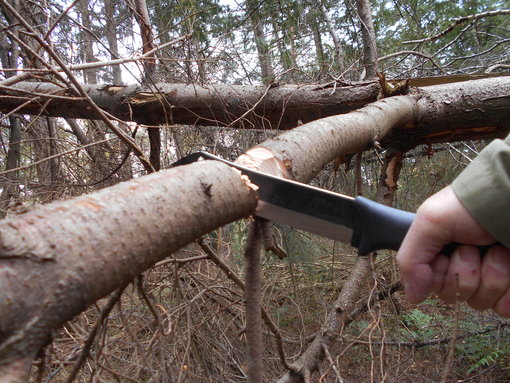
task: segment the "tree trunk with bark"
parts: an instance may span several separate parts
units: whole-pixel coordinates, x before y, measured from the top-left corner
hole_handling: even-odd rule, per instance
[[[106,29],[105,33],[108,43],[108,47],[110,52],[110,56],[112,60],[120,58],[118,46],[118,39],[117,32],[118,26],[115,14],[116,4],[114,0],[104,0],[104,6],[105,18],[107,23],[110,27]],[[122,85],[122,74],[121,70],[120,65],[113,65],[112,70],[113,84],[118,85]]]
[[[82,87],[96,104],[108,113],[122,120],[153,124],[162,124],[166,123],[217,126],[241,128],[289,129],[325,117],[349,112],[376,100],[380,87],[377,81],[344,87],[333,83],[321,86],[313,85],[300,86],[292,85],[270,87],[213,85],[205,86],[178,84],[156,84],[157,94],[153,89],[137,86],[89,85]],[[434,132],[442,127],[423,122],[424,128],[407,132],[398,138],[413,146],[425,142],[444,142],[452,133],[455,140],[475,138],[489,138],[499,135],[490,128],[498,125],[491,122],[499,120],[506,113],[510,76],[496,76],[467,81],[411,88],[407,92],[423,99],[418,103],[429,110],[426,119],[442,118],[456,131]],[[39,114],[63,117],[92,119],[97,117],[86,101],[74,95],[70,90],[48,83],[23,82],[9,87],[0,87],[0,111],[6,113],[15,109],[18,113]],[[463,126],[479,126],[483,124],[488,130],[465,130]],[[465,114],[461,108],[453,110],[459,100],[467,109]],[[442,113],[449,109],[455,114],[447,117]],[[484,113],[486,108],[494,108],[495,114]],[[478,113],[478,103],[483,105]]]
[[[20,163],[22,128],[18,116],[11,115],[8,119],[9,121],[9,142],[5,166],[5,170],[9,170],[16,169]],[[5,180],[1,183],[2,191],[0,195],[0,218],[5,217],[6,211],[13,198],[17,198],[19,194],[18,176],[18,172],[12,172],[5,175]],[[4,51],[0,58],[3,68],[10,69],[17,69],[20,50],[19,44],[15,38],[19,38],[18,28],[16,26],[12,31],[13,36],[10,40],[10,44],[6,44]],[[16,71],[5,71],[4,74],[6,78],[12,77],[16,75]],[[20,4],[18,0],[14,0],[12,5],[19,10]],[[9,20],[9,16],[6,12],[6,16]]]
[[[87,2],[81,1],[77,3],[77,9],[79,10],[82,26],[80,34],[80,47],[82,59],[82,62],[88,63],[96,61],[95,60],[93,45],[93,38],[91,34],[92,24],[90,17],[91,13]],[[93,68],[83,70],[84,79],[86,84],[97,84],[97,69]]]
[[[369,79],[376,76],[377,68],[377,51],[375,31],[372,19],[371,9],[369,0],[356,0],[358,15],[361,23],[361,27],[363,46],[363,64],[365,71],[365,77]]]
[[[335,49],[335,57],[339,74],[342,75],[345,69],[344,62],[344,58],[343,49],[339,38],[332,21],[330,17],[327,9],[321,1],[320,9],[325,20],[328,28],[329,33],[333,41]]]
[[[223,126],[242,128],[290,129],[298,125],[298,121],[305,123],[330,115],[345,113],[376,100],[379,90],[378,82],[333,88],[333,84],[319,85],[291,85],[270,87],[262,86],[210,85],[205,87],[194,84],[156,84],[152,87],[136,86],[83,85],[84,89],[97,105],[110,114],[124,121],[133,121],[143,124],[163,124],[167,123],[189,125]],[[7,88],[0,86],[0,111],[6,113],[16,108],[18,113],[39,114],[71,118],[93,119],[97,118],[85,100],[77,97],[68,89],[48,83],[23,82]]]
[[[261,5],[253,0],[247,0],[245,2],[255,39],[254,39],[258,55],[261,73],[262,83],[269,84],[275,80],[274,75],[274,70],[271,61],[269,46],[266,40],[263,24],[259,9]]]
[[[142,50],[145,55],[151,52],[144,63],[144,84],[150,85],[155,81],[156,67],[156,47],[153,34],[151,29],[151,25],[147,5],[145,0],[133,0],[135,15],[139,25],[142,39]],[[151,164],[156,171],[160,169],[161,165],[161,132],[160,128],[154,127],[148,129],[148,133],[150,149],[149,159]]]

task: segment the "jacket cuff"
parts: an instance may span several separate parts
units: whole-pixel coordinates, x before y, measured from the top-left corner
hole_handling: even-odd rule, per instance
[[[454,192],[464,206],[480,225],[497,239],[501,243],[510,249],[510,136],[505,140],[496,140],[489,144],[469,166],[456,178],[452,184]]]

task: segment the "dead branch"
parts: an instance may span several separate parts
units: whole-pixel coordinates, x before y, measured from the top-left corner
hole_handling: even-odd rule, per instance
[[[73,368],[66,381],[66,383],[72,383],[72,382],[83,365],[88,355],[100,326],[102,325],[104,321],[108,316],[111,311],[119,300],[125,288],[123,287],[114,292],[111,296],[108,301],[102,309],[100,314],[96,321],[95,325],[91,329],[82,349],[80,354]]]
[[[85,91],[72,72],[68,70],[64,63],[57,54],[39,35],[13,7],[5,0],[0,0],[2,3],[14,16],[40,45],[49,55],[62,69],[71,83],[74,85],[76,93],[80,94],[87,102],[88,105],[94,112],[108,127],[112,131],[133,150],[134,154],[138,157],[140,161],[148,173],[155,171],[149,160],[146,159],[143,152],[130,137],[112,123],[104,112],[90,97]]]
[[[456,19],[445,29],[437,34],[423,39],[412,40],[401,42],[404,44],[413,44],[426,42],[435,40],[447,34],[453,30],[456,26],[468,21],[477,20],[481,18],[498,16],[499,15],[510,15],[510,9],[503,9],[505,10],[492,11],[466,16],[460,17]]]
[[[208,258],[220,268],[225,274],[230,279],[240,288],[244,291],[246,290],[245,284],[241,278],[220,258],[215,253],[201,238],[196,242],[208,256]],[[290,371],[290,367],[287,362],[283,344],[283,339],[279,329],[272,319],[263,305],[261,307],[261,315],[266,325],[275,337],[276,344],[281,364]]]

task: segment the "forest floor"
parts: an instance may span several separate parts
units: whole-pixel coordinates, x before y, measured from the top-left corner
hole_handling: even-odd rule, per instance
[[[121,300],[102,324],[81,368],[72,381],[79,382],[242,382],[246,380],[245,370],[243,292],[208,260],[183,264],[168,262],[148,272],[143,279],[127,288]],[[356,318],[339,335],[337,345],[314,378],[313,382],[510,382],[510,322],[492,313],[478,313],[461,304],[457,307],[447,306],[432,298],[419,305],[409,305],[402,292],[397,292]],[[268,254],[264,263],[264,305],[279,328],[288,361],[295,360],[305,349],[319,329],[355,257],[338,254],[334,262],[328,257],[309,259],[297,257],[283,262]],[[68,382],[107,298],[66,324],[33,367],[32,382]],[[275,337],[265,328],[265,382],[274,382],[284,373],[275,344]],[[393,258],[383,256],[377,263],[377,291],[383,290],[396,280]],[[226,254],[232,269],[242,274],[241,259]],[[183,257],[197,256],[199,249],[195,246],[189,246],[179,254]],[[376,290],[367,286],[363,300]]]

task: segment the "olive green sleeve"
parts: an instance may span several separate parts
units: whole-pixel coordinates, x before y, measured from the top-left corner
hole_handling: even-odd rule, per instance
[[[501,243],[510,249],[510,135],[504,140],[495,140],[486,147],[472,163],[467,166],[464,170],[454,181],[452,185],[455,193],[462,203],[474,218]]]

